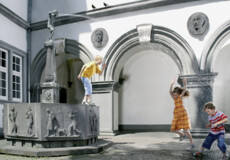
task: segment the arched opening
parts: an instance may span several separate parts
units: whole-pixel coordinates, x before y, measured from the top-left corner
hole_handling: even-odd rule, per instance
[[[210,73],[214,72],[218,73],[218,74],[214,80],[213,87],[213,101],[216,105],[217,106],[217,110],[219,110],[223,112],[228,115],[230,112],[228,104],[230,102],[228,96],[230,92],[230,89],[228,85],[227,85],[230,81],[230,75],[228,71],[230,67],[228,60],[229,60],[230,56],[229,54],[230,50],[230,21],[229,21],[225,23],[220,27],[218,29],[213,35],[210,40],[203,52],[200,64],[201,71],[205,73]],[[228,125],[230,124],[228,121]]]
[[[200,68],[201,72],[205,73],[209,73],[213,71],[213,67],[217,57],[220,52],[220,51],[223,47],[223,46],[227,45],[230,38],[230,21],[222,25],[213,35],[210,39],[210,40],[207,44],[204,50],[203,51],[202,56],[200,62]]]
[[[229,97],[230,91],[230,86],[228,85],[230,81],[230,71],[229,73],[230,65],[229,61],[230,57],[230,44],[229,44],[225,46],[219,51],[219,52],[217,57],[214,63],[213,70],[213,72],[218,72],[218,76],[215,79],[215,81],[213,85],[213,100],[217,107],[217,110],[219,110],[223,112],[228,115],[230,114],[230,110],[229,105],[230,101]]]
[[[77,77],[77,73],[79,73],[81,68],[83,64],[93,60],[93,56],[90,53],[86,48],[76,41],[67,39],[65,39],[65,53],[56,55],[55,60],[56,58],[57,79],[57,83],[62,86],[65,90],[66,95],[62,95],[62,96],[66,96],[66,102],[69,103],[81,103],[81,101],[84,95],[84,89],[81,82],[80,81]],[[44,73],[44,69],[46,61],[46,49],[44,48],[40,50],[40,51],[37,55],[33,61],[32,65],[31,74],[31,102],[40,102],[40,98],[39,87],[40,83],[44,77],[43,75]]]
[[[150,42],[144,43],[140,43],[137,29],[134,29],[121,36],[112,46],[105,57],[105,62],[107,66],[104,73],[104,80],[119,82],[121,86],[118,92],[118,98],[116,98],[116,93],[113,102],[113,118],[114,123],[113,125],[115,131],[118,127],[116,126],[119,125],[125,129],[147,128],[154,129],[155,126],[158,131],[164,124],[168,130],[172,119],[173,105],[173,101],[170,99],[168,91],[170,82],[172,78],[176,78],[180,75],[195,75],[199,73],[197,60],[191,48],[185,40],[178,34],[166,28],[157,26],[152,26]],[[167,116],[163,115],[166,111]]]
[[[169,94],[169,87],[170,83],[173,78],[177,78],[181,72],[179,64],[176,64],[172,57],[174,52],[159,44],[150,43],[152,44],[141,46],[137,46],[132,48],[125,53],[126,56],[132,54],[125,63],[120,73],[120,84],[122,80],[122,84],[119,92],[119,126],[120,130],[151,130],[168,129],[170,125],[173,115],[174,104]]]

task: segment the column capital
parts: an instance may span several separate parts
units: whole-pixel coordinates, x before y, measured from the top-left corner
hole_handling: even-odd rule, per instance
[[[183,85],[182,79],[185,78],[187,79],[187,88],[200,88],[210,86],[208,87],[212,86],[212,85],[214,81],[214,78],[219,74],[216,72],[213,72],[209,73],[202,74],[190,75],[179,75],[178,82],[182,87]]]

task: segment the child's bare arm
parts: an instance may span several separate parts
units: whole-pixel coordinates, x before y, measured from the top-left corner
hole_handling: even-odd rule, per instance
[[[100,71],[99,75],[103,75],[102,74],[106,66],[106,64],[103,64],[102,66],[101,73]]]
[[[185,78],[183,78],[183,85],[184,83],[183,88],[183,92],[181,93],[181,97],[182,99],[185,93],[186,93],[187,85],[187,79]]]
[[[173,95],[172,88],[175,81],[175,80],[176,79],[172,80],[170,85],[169,92],[172,98],[173,98]]]
[[[213,123],[213,127],[217,127],[218,125],[226,123],[228,120],[229,119],[225,118],[224,119],[214,124]]]

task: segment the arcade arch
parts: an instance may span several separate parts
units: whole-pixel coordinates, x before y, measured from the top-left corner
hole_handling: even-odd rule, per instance
[[[93,60],[93,57],[86,47],[85,47],[77,41],[69,39],[65,39],[65,53],[60,55],[56,55],[57,75],[57,83],[63,86],[67,89],[67,103],[81,103],[81,101],[84,95],[84,90],[81,83],[77,78],[76,72],[77,74],[80,70],[82,65]],[[46,48],[42,48],[38,53],[34,59],[32,63],[31,70],[31,102],[39,102],[40,98],[40,95],[38,91],[40,82],[43,77],[43,72],[46,62]],[[56,39],[59,40],[61,39]]]
[[[117,117],[120,128],[127,129],[134,127],[133,130],[144,125],[154,129],[155,126],[147,126],[151,124],[169,124],[172,118],[172,114],[165,119],[159,121],[159,116],[166,112],[173,113],[173,103],[168,95],[168,89],[171,79],[179,76],[177,75],[194,75],[199,73],[198,63],[193,51],[186,41],[179,35],[173,31],[163,27],[156,26],[152,26],[151,39],[149,43],[140,43],[137,29],[134,29],[121,36],[112,46],[105,56],[105,61],[107,67],[104,73],[104,80],[109,81],[113,80],[122,84],[118,93],[118,102],[112,102],[118,105],[118,114],[114,113],[113,117]],[[157,73],[156,67],[162,68]],[[166,79],[160,82],[160,78],[164,78]],[[162,60],[163,65],[158,61]],[[151,66],[153,73],[148,73],[151,72]],[[157,78],[157,82],[153,80]],[[139,78],[138,75],[142,75]]]

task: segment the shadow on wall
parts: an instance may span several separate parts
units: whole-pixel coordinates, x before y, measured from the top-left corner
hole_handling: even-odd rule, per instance
[[[200,88],[199,93],[194,97],[197,104],[196,106],[198,106],[197,113],[198,116],[197,117],[196,121],[197,127],[202,128],[203,128],[206,126],[204,125],[208,123],[208,115],[204,112],[203,108],[205,104],[206,103],[212,101],[212,91],[211,87],[206,87],[208,86]]]
[[[3,139],[4,137],[3,132],[3,128],[0,128],[0,139]]]

